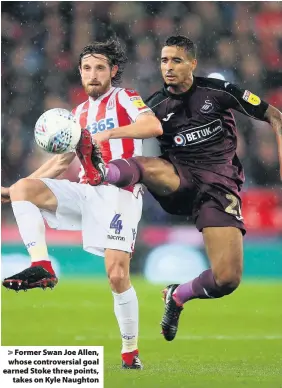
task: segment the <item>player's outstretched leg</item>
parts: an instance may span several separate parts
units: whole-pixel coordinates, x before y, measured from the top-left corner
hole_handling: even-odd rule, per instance
[[[165,311],[161,322],[162,334],[167,341],[172,341],[175,337],[178,329],[179,319],[181,313],[183,309],[183,304],[193,299],[211,299],[220,298],[231,293],[239,286],[242,274],[243,255],[242,252],[242,234],[240,230],[234,227],[210,227],[204,229],[203,233],[206,250],[211,264],[211,269],[206,270],[193,280],[180,285],[176,284],[167,286],[164,292]]]
[[[2,284],[5,288],[17,291],[38,288],[54,288],[58,281],[49,258],[48,253],[45,236],[45,226],[43,218],[39,208],[43,208],[43,204],[48,204],[47,210],[52,210],[56,209],[56,200],[53,194],[42,181],[35,179],[22,179],[10,188],[10,194],[14,215],[23,241],[31,257],[31,267],[28,268],[18,273],[5,278]]]

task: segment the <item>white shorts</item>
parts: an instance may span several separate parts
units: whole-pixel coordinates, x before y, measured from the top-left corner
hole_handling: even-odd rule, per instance
[[[82,231],[83,249],[91,253],[104,256],[104,249],[109,248],[128,252],[132,252],[135,242],[138,224],[142,213],[142,199],[141,186],[137,184],[134,193],[109,185],[102,185],[94,187],[86,184],[82,184],[71,182],[67,180],[61,180],[42,178],[40,179],[44,182],[57,198],[58,206],[56,212],[52,212],[41,209],[41,213],[51,228],[61,230]]]

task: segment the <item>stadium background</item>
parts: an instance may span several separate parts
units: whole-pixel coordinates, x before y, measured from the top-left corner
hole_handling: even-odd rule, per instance
[[[195,75],[207,76],[214,73],[255,93],[281,110],[282,106],[282,2],[57,2],[2,2],[2,58],[1,172],[3,185],[7,186],[30,173],[44,162],[48,156],[33,144],[33,125],[43,111],[55,107],[71,109],[86,98],[80,84],[77,67],[79,54],[82,48],[94,39],[101,40],[116,36],[126,45],[129,61],[123,77],[122,86],[138,89],[144,100],[162,85],[159,69],[160,50],[166,37],[176,34],[188,35],[197,45],[199,64]],[[245,257],[244,280],[242,287],[227,299],[204,302],[193,302],[181,324],[180,339],[167,346],[158,335],[158,324],[163,311],[158,292],[169,281],[186,281],[208,266],[200,235],[186,218],[168,216],[149,195],[145,193],[144,208],[132,266],[141,307],[141,338],[145,362],[153,365],[157,373],[165,373],[168,360],[174,366],[177,383],[171,386],[170,377],[166,376],[161,385],[153,383],[154,369],[144,375],[148,380],[137,379],[134,386],[145,383],[153,387],[184,386],[188,381],[202,388],[207,380],[226,387],[230,377],[249,386],[281,387],[281,328],[282,228],[282,194],[275,137],[269,125],[235,114],[239,130],[238,153],[245,167],[246,179],[243,195],[243,213],[248,229],[244,251]],[[2,293],[2,345],[54,345],[105,344],[107,385],[113,377],[117,388],[120,378],[117,366],[119,339],[111,308],[111,297],[107,284],[102,259],[94,258],[80,249],[80,234],[47,230],[50,255],[54,258],[61,280],[55,292],[42,294],[40,290],[18,295]],[[2,277],[23,268],[29,261],[19,236],[10,207],[6,205],[2,207]],[[79,165],[75,161],[64,176],[75,181]],[[25,312],[26,325],[20,332],[17,325],[18,309]],[[146,143],[146,153],[156,153],[155,143]],[[212,359],[217,357],[215,349],[222,352],[220,368]],[[181,353],[180,369],[174,356]],[[96,318],[102,316],[107,318],[107,325]],[[132,383],[124,375],[122,383]],[[226,355],[226,349],[231,349],[231,357]],[[150,343],[155,341],[160,352]],[[187,363],[192,366],[187,373]]]

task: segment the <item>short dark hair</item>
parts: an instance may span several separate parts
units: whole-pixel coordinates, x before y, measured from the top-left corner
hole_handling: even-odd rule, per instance
[[[177,36],[172,36],[167,39],[164,46],[175,46],[184,48],[186,52],[192,56],[194,58],[196,58],[196,54],[197,50],[196,45],[188,38],[184,36],[179,35]]]
[[[86,55],[96,54],[100,54],[105,56],[108,60],[110,67],[117,65],[118,69],[117,73],[112,79],[112,84],[117,85],[120,83],[122,74],[124,70],[127,59],[126,53],[124,48],[118,40],[108,40],[104,42],[98,42],[96,41],[84,47],[80,55],[79,60],[79,67],[81,67],[82,58]]]

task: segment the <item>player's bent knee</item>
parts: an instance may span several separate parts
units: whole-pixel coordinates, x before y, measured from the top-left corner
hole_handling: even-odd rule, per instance
[[[148,166],[144,168],[143,175],[143,179],[148,180],[154,181],[155,179],[159,177],[162,173],[159,169],[154,166],[150,165],[148,165]]]
[[[107,249],[105,253],[105,261],[107,274],[108,278],[112,291],[119,293],[126,291],[130,287],[129,268],[130,258],[130,254],[127,252],[109,249]]]
[[[23,178],[10,187],[10,193],[11,201],[28,201],[41,208],[52,211],[55,211],[57,207],[57,200],[55,196],[52,192],[41,180],[37,179],[33,179]]]
[[[129,282],[129,276],[123,271],[116,271],[118,272],[113,272],[108,274],[109,282],[112,290],[119,293],[125,291]]]
[[[112,287],[112,289],[118,289],[123,281],[125,277],[124,274],[120,273],[113,273],[108,275],[109,280]]]
[[[220,292],[222,296],[224,295],[228,295],[235,291],[238,287],[240,285],[241,279],[241,274],[239,270],[239,273],[237,272],[232,273],[228,272],[223,272],[218,274],[214,273],[214,278]]]
[[[108,277],[111,288],[114,292],[116,292],[120,293],[126,290],[127,289],[130,282],[129,275],[128,271],[122,266],[114,266],[108,272]]]
[[[148,179],[153,180],[163,173],[162,168],[161,169],[162,164],[157,160],[153,158],[145,158],[147,157],[137,156],[139,157],[130,158],[129,160],[137,164],[142,172],[142,178],[144,179]]]
[[[23,178],[18,181],[10,187],[10,196],[12,201],[18,201],[20,200],[31,201],[34,196],[34,189],[33,180],[25,178]]]
[[[114,265],[108,272],[108,276],[110,281],[113,282],[118,282],[123,280],[126,276],[126,272],[122,265]]]

